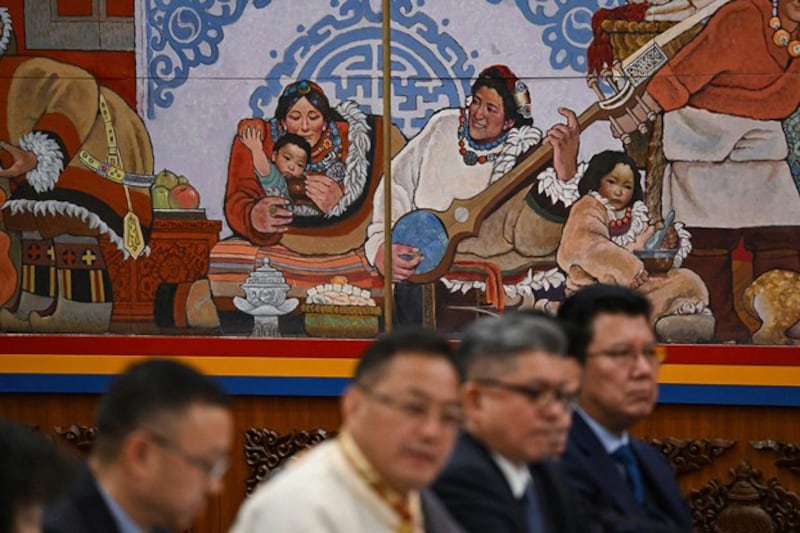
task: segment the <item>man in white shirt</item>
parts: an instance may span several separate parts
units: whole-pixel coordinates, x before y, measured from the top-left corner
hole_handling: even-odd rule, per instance
[[[553,318],[521,313],[479,320],[467,330],[458,349],[457,356],[466,380],[462,388],[462,397],[466,418],[465,429],[460,436],[451,459],[433,486],[435,492],[465,530],[477,533],[504,533],[587,532],[573,504],[577,502],[571,492],[565,476],[554,461],[564,450],[573,406],[578,394],[581,366],[578,360],[565,354],[567,342],[563,331]]]
[[[366,350],[358,364],[353,382],[342,398],[343,428],[338,438],[318,445],[260,488],[243,506],[231,533],[254,533],[264,531],[330,533],[360,532],[455,533],[460,531],[436,498],[422,489],[434,479],[449,455],[463,418],[458,398],[459,376],[448,341],[432,332],[421,330],[396,330],[381,337]]]
[[[566,452],[562,461],[574,487],[595,519],[603,523],[603,532],[673,531],[691,531],[691,517],[674,476],[663,456],[646,443],[631,436],[628,429],[651,413],[657,397],[657,378],[661,352],[656,348],[654,335],[649,319],[651,308],[646,297],[628,288],[599,284],[583,288],[567,299],[559,309],[559,316],[571,329],[570,352],[585,360],[579,406],[571,428]]]

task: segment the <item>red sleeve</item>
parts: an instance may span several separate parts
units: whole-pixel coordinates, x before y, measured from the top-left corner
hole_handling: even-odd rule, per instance
[[[247,239],[254,244],[262,246],[275,244],[281,240],[281,233],[264,233],[253,228],[250,215],[254,206],[266,196],[262,187],[256,176],[250,152],[236,136],[233,142],[230,155],[225,198],[225,213],[228,224],[236,234]]]
[[[664,111],[672,111],[686,106],[692,96],[710,83],[718,74],[728,71],[737,72],[736,64],[747,55],[746,50],[752,46],[758,46],[758,41],[763,39],[764,33],[761,12],[750,0],[733,1],[719,9],[709,20],[704,29],[669,60],[667,64],[658,71],[648,85],[647,92],[657,101]]]

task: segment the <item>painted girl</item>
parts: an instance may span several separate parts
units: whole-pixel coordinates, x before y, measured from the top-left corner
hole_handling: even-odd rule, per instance
[[[593,156],[579,185],[580,198],[571,208],[557,253],[557,263],[566,272],[568,294],[585,285],[599,282],[622,285],[637,289],[649,297],[653,306],[653,320],[662,339],[674,341],[708,341],[713,331],[713,319],[706,309],[708,302],[708,292],[700,278],[692,271],[680,268],[681,262],[691,250],[690,235],[678,221],[668,231],[663,248],[677,248],[673,267],[666,273],[649,273],[642,262],[632,251],[642,249],[656,228],[651,222],[647,207],[644,203],[639,171],[634,161],[623,152],[605,151]],[[685,317],[674,320],[667,318],[680,316]],[[693,315],[692,320],[687,320],[686,315]]]

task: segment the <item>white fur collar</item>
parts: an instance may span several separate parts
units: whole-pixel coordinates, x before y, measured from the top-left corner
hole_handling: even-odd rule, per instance
[[[504,142],[493,167],[490,182],[493,183],[503,176],[516,165],[517,158],[532,146],[540,142],[543,133],[538,128],[531,126],[520,126],[522,127],[510,129],[508,136]]]
[[[3,25],[2,32],[0,35],[0,57],[6,53],[11,37],[12,32],[13,30],[10,15],[7,7],[0,7],[0,20]]]
[[[631,222],[627,231],[623,234],[611,237],[612,241],[619,246],[624,247],[634,242],[639,235],[647,228],[650,219],[648,207],[641,201],[636,201],[632,207]],[[595,191],[590,191],[588,194],[598,201],[605,207],[610,221],[616,220],[619,218],[614,207],[609,203],[607,199]]]
[[[344,195],[337,204],[324,216],[329,217],[341,215],[362,193],[367,184],[370,163],[366,158],[371,147],[370,128],[367,122],[367,115],[360,110],[354,101],[344,101],[335,108],[348,123],[348,153],[345,164],[346,174],[343,181]]]

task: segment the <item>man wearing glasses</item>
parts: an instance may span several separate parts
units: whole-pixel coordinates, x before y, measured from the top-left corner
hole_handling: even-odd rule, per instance
[[[222,487],[222,477],[227,468],[232,436],[233,421],[229,409],[230,399],[213,380],[180,363],[167,360],[150,360],[133,366],[114,380],[98,406],[96,419],[97,435],[86,469],[79,475],[69,493],[45,510],[44,533],[132,533],[187,530],[204,508],[208,497],[219,493]]]
[[[580,360],[566,354],[567,341],[561,328],[551,317],[520,313],[479,320],[467,329],[456,354],[466,378],[461,392],[466,422],[449,462],[433,486],[434,490],[452,514],[467,531],[478,533],[554,533],[587,532],[576,511],[577,499],[572,493],[565,475],[554,461],[564,450],[573,406],[578,394],[581,369]]]
[[[572,331],[570,351],[585,361],[581,392],[563,462],[572,483],[584,501],[584,507],[602,523],[606,532],[659,531],[691,531],[691,518],[688,506],[683,499],[673,473],[664,458],[647,444],[631,436],[628,429],[651,413],[657,397],[657,377],[662,351],[658,350],[650,322],[650,304],[645,297],[628,288],[598,284],[581,289],[566,300],[559,309],[559,316]]]
[[[435,496],[422,489],[434,479],[449,455],[463,419],[458,397],[459,376],[449,343],[434,333],[423,330],[396,330],[381,337],[364,352],[357,366],[353,383],[342,397],[343,429],[337,438],[318,445],[264,485],[244,503],[231,533],[282,532],[456,533],[461,531]]]

